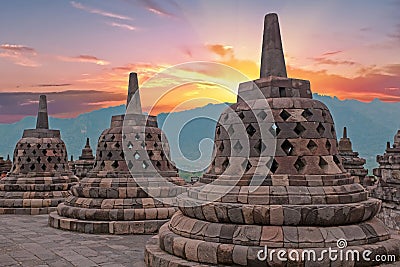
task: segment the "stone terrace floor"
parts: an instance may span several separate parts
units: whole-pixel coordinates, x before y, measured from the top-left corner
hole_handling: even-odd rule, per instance
[[[3,266],[110,266],[123,266],[144,267],[143,254],[145,244],[151,236],[142,235],[138,236],[128,235],[123,236],[107,235],[91,235],[65,231],[54,229],[47,226],[48,215],[29,216],[21,215],[2,215],[0,218],[0,265]]]

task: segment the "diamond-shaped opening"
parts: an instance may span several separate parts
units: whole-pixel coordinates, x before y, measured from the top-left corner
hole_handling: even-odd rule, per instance
[[[23,154],[24,155],[26,155],[26,151],[24,149]]]
[[[285,121],[289,118],[290,118],[291,114],[285,110],[281,110],[283,111],[279,114],[281,118]]]
[[[301,115],[307,120],[309,120],[313,115],[313,114],[310,109],[306,108],[306,110],[305,108]]]
[[[219,125],[216,130],[216,133],[218,137],[220,134],[220,130],[221,132],[220,127]]]
[[[151,139],[152,137],[153,136],[149,133],[147,133],[146,137],[147,139]]]
[[[156,165],[159,169],[161,166],[161,165],[160,161],[158,161],[157,160]]]
[[[120,154],[119,154],[121,158],[124,158],[124,152],[122,150]]]
[[[51,146],[48,142],[47,147],[48,148],[52,147]]]
[[[218,150],[222,152],[224,149],[224,142],[222,141],[218,149]]]
[[[271,173],[275,173],[277,170],[279,166],[278,162],[273,158],[272,158],[268,161],[267,166],[268,167],[269,167]]]
[[[133,148],[133,144],[129,141],[127,145],[128,149],[132,149]]]
[[[42,163],[41,168],[44,172],[46,169],[46,165],[44,164],[43,165]]]
[[[133,155],[136,160],[140,159],[140,154],[136,151]]]
[[[116,160],[110,165],[115,169],[119,167],[119,164],[117,160]]]
[[[249,160],[245,160],[241,165],[244,170],[245,168],[245,172],[249,171],[252,166]]]
[[[119,142],[116,142],[115,146],[116,148],[120,148],[120,146]]]
[[[133,167],[133,163],[130,161],[129,161],[127,166],[128,166],[129,169],[132,169]]]
[[[319,166],[321,169],[325,169],[328,165],[328,163],[321,157],[320,156]]]
[[[323,127],[322,123],[319,123],[319,124],[316,130],[317,130],[318,133],[322,136],[324,134],[325,130],[324,125]]]
[[[156,148],[159,146],[156,141],[154,144],[155,149]]]
[[[222,164],[223,169],[227,169],[229,166],[229,160],[227,157],[224,162]]]
[[[325,144],[326,149],[329,151],[330,151],[332,146],[329,140],[327,140]]]
[[[31,170],[33,171],[35,168],[35,164],[31,164],[30,169]]]
[[[105,140],[105,135],[103,135],[102,138],[102,140]]]
[[[58,162],[61,162],[61,158],[59,156],[57,159]]]
[[[294,165],[294,166],[298,172],[300,172],[304,169],[305,165],[305,163],[303,159],[299,157],[296,161]]]
[[[144,150],[145,147],[146,146],[144,141],[142,141],[141,146]]]
[[[149,165],[148,164],[147,162],[143,161],[142,163],[142,167],[143,169],[147,169]]]
[[[263,110],[261,111],[257,114],[257,118],[258,117],[262,120],[263,120],[267,117],[267,113]]]
[[[260,139],[254,147],[257,151],[259,153],[263,152],[266,148],[265,144],[263,143],[261,139]]]
[[[163,158],[165,155],[163,151],[161,151],[160,154],[161,157]]]
[[[55,150],[53,150],[53,154],[56,155],[57,153],[57,151]]]
[[[45,157],[47,153],[47,151],[48,150],[44,149],[43,148],[42,153]]]
[[[105,167],[105,162],[103,160],[100,165],[101,167]]]
[[[59,144],[56,144],[56,148],[59,148],[60,147]]]
[[[242,144],[241,146],[240,141],[237,141],[233,148],[234,148],[234,151],[238,153],[239,152],[243,149]]]
[[[158,134],[158,137],[159,141],[162,141],[162,135],[160,134]]]
[[[151,150],[149,151],[148,152],[148,156],[151,157],[154,155],[154,154],[152,150]]]
[[[115,135],[112,135],[111,138],[111,140],[114,140],[116,138]]]
[[[58,169],[58,165],[56,164],[55,163],[53,169],[56,170]]]
[[[135,140],[139,140],[140,139],[140,135],[137,133],[136,132],[135,139]]]
[[[47,162],[51,163],[52,159],[53,158],[49,156],[48,158],[47,156]]]
[[[32,146],[28,143],[27,146],[29,148]]]
[[[228,134],[231,135],[234,133],[234,130],[232,125],[230,125],[228,129]]]
[[[102,151],[99,152],[99,156],[101,159],[102,155]]]
[[[335,154],[333,157],[334,162],[338,165],[342,164],[341,163],[341,162],[337,156]]]
[[[318,146],[313,140],[310,140],[308,144],[307,143],[307,148],[313,153],[317,150]]]
[[[35,151],[37,150],[33,150],[32,153],[34,155],[36,155],[37,152]]]
[[[123,141],[124,140],[126,139],[126,135],[124,134],[122,137]]]
[[[251,137],[255,134],[256,130],[251,124],[249,124],[246,129],[246,131],[249,135]]]
[[[37,157],[37,159],[36,159],[38,163],[41,163],[41,157]]]
[[[294,132],[298,135],[300,136],[306,129],[300,122],[297,122],[296,125],[295,129],[294,127]]]
[[[21,158],[19,156],[17,159],[18,162],[21,162]]]
[[[31,158],[29,156],[27,159],[27,162],[31,162]]]
[[[280,130],[279,126],[275,123],[274,123],[269,130],[270,130],[271,134],[275,136],[278,136],[281,130]]]
[[[239,116],[239,118],[243,120],[243,119],[245,116],[243,112],[240,112],[238,116]]]
[[[286,154],[287,156],[288,154],[288,156],[293,154],[293,145],[287,140],[286,140],[282,143],[281,147]]]
[[[325,121],[326,119],[327,114],[325,110],[322,110],[322,116],[324,119]]]
[[[107,155],[108,158],[111,158],[113,155],[111,151],[109,151]]]
[[[42,144],[37,144],[37,148],[40,149],[41,145]]]

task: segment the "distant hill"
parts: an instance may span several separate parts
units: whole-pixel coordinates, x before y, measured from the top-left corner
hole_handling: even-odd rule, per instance
[[[375,156],[384,152],[387,140],[393,142],[393,136],[400,127],[400,103],[388,103],[377,100],[367,103],[360,102],[355,100],[346,100],[342,101],[336,98],[314,94],[314,98],[320,100],[328,106],[334,118],[338,137],[341,138],[343,126],[347,126],[348,134],[352,141],[354,150],[358,151],[362,157],[367,158],[367,167],[371,169],[376,166]],[[158,121],[170,141],[172,159],[181,167],[187,168],[194,164],[183,160],[183,156],[191,160],[201,159],[196,164],[201,167],[208,163],[212,153],[215,125],[220,113],[225,109],[226,105],[222,104],[210,104],[203,107],[169,114],[163,113],[158,115]],[[60,129],[63,139],[67,145],[68,153],[76,158],[79,156],[84,145],[86,137],[90,137],[92,149],[96,149],[98,137],[102,131],[110,126],[110,119],[112,115],[123,114],[126,106],[121,106],[106,108],[83,114],[75,118],[67,119],[50,118],[50,128],[55,129]],[[2,139],[0,145],[0,155],[5,156],[12,153],[15,145],[22,135],[22,131],[27,128],[35,128],[35,117],[27,117],[20,121],[12,124],[0,124],[0,135]],[[180,124],[187,122],[179,135]],[[198,145],[202,139],[206,139],[201,145],[201,150]],[[183,155],[178,154],[180,145]],[[189,121],[192,117],[197,119]]]

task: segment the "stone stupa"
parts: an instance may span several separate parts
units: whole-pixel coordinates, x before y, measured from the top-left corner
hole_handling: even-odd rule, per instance
[[[180,191],[169,187],[166,180],[178,183],[183,183],[182,179],[178,177],[177,169],[168,161],[169,151],[168,144],[157,124],[157,117],[142,114],[137,77],[137,73],[131,73],[129,79],[127,104],[130,108],[125,115],[112,116],[110,128],[104,130],[99,138],[96,153],[96,158],[93,169],[81,180],[79,184],[71,189],[73,195],[67,198],[65,202],[59,205],[57,211],[50,214],[49,225],[56,228],[87,233],[104,234],[145,234],[156,233],[161,225],[168,221],[175,212],[177,208],[159,200],[159,198],[173,200]],[[157,174],[166,178],[162,181],[156,178]],[[131,158],[126,158],[128,152]],[[149,171],[151,168],[154,172]]]
[[[36,129],[28,129],[24,130],[23,135],[16,145],[13,157],[13,165],[11,171],[6,178],[0,181],[0,214],[46,214],[56,209],[57,205],[65,200],[70,194],[69,189],[79,180],[69,169],[68,164],[66,147],[61,138],[59,130],[49,129],[46,96],[41,94],[39,101],[39,109],[37,119]]]
[[[380,199],[382,202],[382,208],[378,216],[381,220],[383,220],[388,227],[400,233],[400,129],[395,136],[393,146],[390,145],[390,142],[387,143],[387,147],[384,155],[378,155],[377,160],[379,167],[374,170],[374,175],[378,177],[378,186],[371,192],[371,196]]]
[[[10,159],[9,155],[7,155],[7,159],[5,161],[3,157],[0,157],[0,174],[2,173],[6,173],[10,172],[12,167],[12,163]]]
[[[87,137],[85,146],[82,150],[81,156],[79,156],[79,159],[75,161],[74,162],[75,173],[79,178],[83,178],[87,176],[88,172],[92,170],[95,162],[95,157],[93,156],[93,152],[90,146],[90,141]]]
[[[351,140],[347,136],[347,129],[348,128],[344,127],[343,132],[343,137],[339,141],[338,150],[340,155],[342,159],[342,163],[345,170],[347,171],[353,176],[357,177],[359,183],[366,186],[371,184],[366,184],[364,180],[368,173],[368,170],[364,168],[366,161],[365,159],[359,157],[359,153],[354,151],[353,152]]]
[[[331,262],[327,256],[321,261],[314,263],[296,256],[295,251],[301,256],[304,249],[313,249],[319,255],[329,247],[338,249],[338,245],[359,251],[372,250],[371,259],[377,254],[392,254],[399,255],[400,241],[392,239],[384,224],[375,217],[380,207],[380,200],[368,198],[367,191],[344,170],[337,149],[337,142],[333,119],[327,107],[322,103],[312,98],[309,81],[287,77],[277,14],[267,14],[265,20],[260,79],[239,85],[238,102],[220,115],[215,134],[215,157],[208,171],[200,181],[202,185],[190,188],[187,193],[179,197],[179,211],[160,229],[159,234],[146,244],[145,259],[147,266],[155,267],[162,266],[355,266],[350,262]],[[276,253],[265,262],[256,255],[265,250],[266,245],[270,251],[284,251],[286,256],[291,250],[294,260],[283,261],[278,259]],[[247,141],[250,145],[249,157],[239,156]],[[276,142],[275,154],[269,154],[271,139]],[[236,139],[237,133],[244,128],[248,136]],[[231,115],[237,115],[242,123],[230,123]],[[212,196],[224,191],[223,196],[210,201]],[[374,266],[374,262],[359,261],[366,266]],[[267,125],[266,130],[259,131]]]

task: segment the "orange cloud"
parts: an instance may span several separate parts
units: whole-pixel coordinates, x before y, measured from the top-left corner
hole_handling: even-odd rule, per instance
[[[33,48],[22,45],[12,44],[3,44],[1,45],[0,46],[0,58],[5,58],[17,65],[28,67],[37,67],[41,65],[35,61],[37,54],[36,50]]]
[[[106,65],[110,64],[110,62],[100,59],[94,56],[88,55],[81,55],[74,57],[58,56],[57,58],[62,61],[69,62],[78,62],[89,63],[93,63],[99,65]]]

